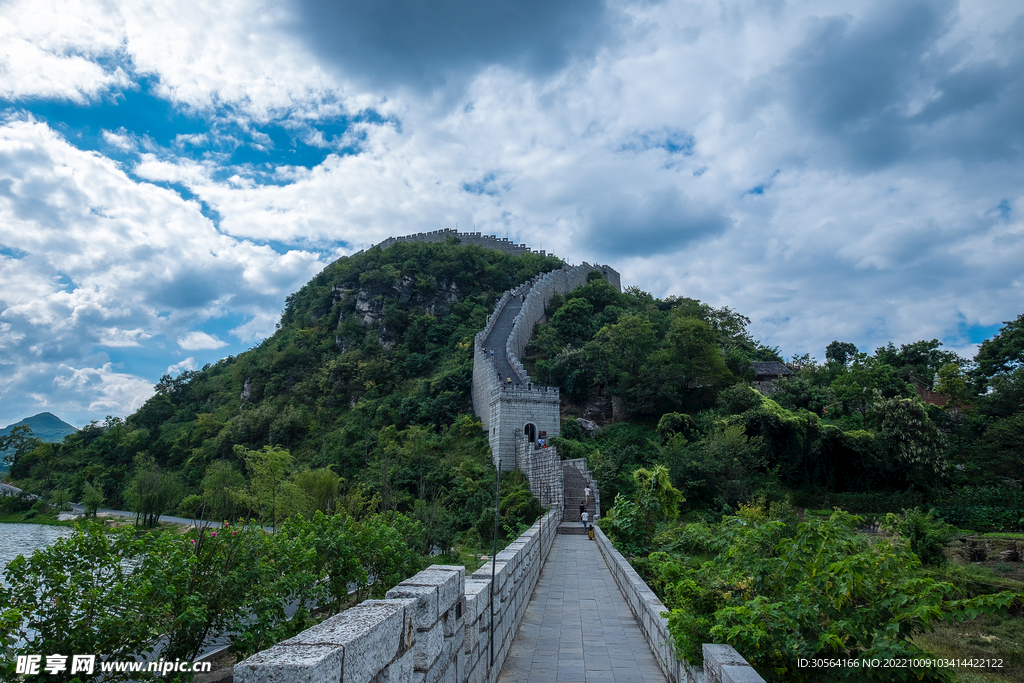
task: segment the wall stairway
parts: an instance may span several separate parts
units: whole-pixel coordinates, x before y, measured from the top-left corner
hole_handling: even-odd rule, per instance
[[[585,499],[585,488],[589,485],[592,490],[592,494],[586,507],[590,520],[594,521],[600,514],[600,502],[598,490],[592,472],[586,468],[585,460],[570,460],[562,462],[564,506],[561,524],[558,527],[558,534],[586,534],[581,521],[579,505]]]

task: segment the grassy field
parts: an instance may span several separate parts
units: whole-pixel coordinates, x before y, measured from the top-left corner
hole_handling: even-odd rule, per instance
[[[1010,617],[983,617],[959,624],[942,624],[931,633],[917,635],[913,640],[916,645],[940,658],[1002,660],[1003,668],[956,668],[959,680],[965,683],[981,682],[1004,683],[1024,681],[1024,620],[1020,616]]]

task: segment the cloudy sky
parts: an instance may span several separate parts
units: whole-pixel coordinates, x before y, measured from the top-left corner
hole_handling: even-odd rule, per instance
[[[268,0],[264,2],[0,1],[0,426],[47,409],[77,426],[138,408],[158,378],[241,352],[272,332],[286,296],[334,259],[391,236],[455,226],[510,237],[570,260],[610,263],[632,284],[657,295],[687,295],[748,314],[754,335],[790,355],[807,352],[821,359],[830,340],[852,341],[864,350],[936,337],[964,353],[1024,310],[1024,6],[1019,2],[786,2],[575,0]]]

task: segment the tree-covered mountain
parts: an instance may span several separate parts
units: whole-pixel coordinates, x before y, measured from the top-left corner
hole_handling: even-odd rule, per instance
[[[172,510],[219,519],[251,515],[271,525],[292,514],[343,509],[405,512],[425,524],[427,545],[449,546],[457,537],[473,543],[485,538],[494,482],[488,447],[471,407],[472,344],[500,293],[562,263],[540,253],[513,256],[462,244],[452,237],[446,244],[401,243],[337,260],[287,300],[277,332],[252,349],[194,372],[162,378],[153,397],[133,415],[91,424],[57,444],[42,444],[16,458],[10,474],[23,488],[47,496],[56,492],[134,508],[149,516]],[[807,356],[791,358],[792,377],[776,381],[769,398],[754,391],[752,361],[782,361],[781,351],[754,340],[743,314],[680,296],[659,299],[631,287],[622,293],[598,277],[577,290],[553,299],[524,360],[533,378],[562,387],[563,434],[556,443],[564,457],[586,457],[598,478],[606,510],[620,493],[633,494],[633,471],[663,465],[694,515],[721,514],[756,496],[814,506],[846,505],[858,512],[898,510],[912,505],[934,505],[975,528],[1013,527],[1024,513],[1019,492],[1021,436],[1019,318],[982,346],[978,364],[945,351],[937,340],[879,348],[872,356],[838,340],[828,347],[824,364]],[[512,480],[506,518],[510,533],[535,503],[522,481]],[[923,404],[909,380],[938,376],[934,389],[950,399],[944,406]]]
[[[31,417],[25,418],[0,430],[0,437],[9,436],[15,427],[26,426],[30,428],[34,437],[45,442],[58,442],[63,440],[65,436],[77,432],[77,428],[65,422],[50,412],[43,412]]]
[[[500,293],[562,262],[540,254],[513,256],[450,241],[445,244],[403,243],[337,260],[287,300],[277,332],[249,351],[159,382],[156,394],[133,415],[88,425],[61,444],[43,445],[15,460],[10,475],[26,489],[45,495],[62,490],[75,499],[98,490],[107,505],[168,511],[181,500],[181,512],[221,519],[244,515],[271,519],[301,511],[374,508],[409,512],[427,527],[426,545],[447,545],[457,533],[471,533],[493,502],[493,478],[487,444],[471,410],[472,338],[485,324]],[[523,483],[511,480],[507,506],[512,530],[533,501]],[[275,453],[284,453],[272,511],[261,498],[262,477]]]

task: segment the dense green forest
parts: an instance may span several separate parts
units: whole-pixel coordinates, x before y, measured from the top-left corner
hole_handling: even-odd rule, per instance
[[[447,547],[482,528],[492,479],[486,443],[470,408],[471,340],[484,325],[499,293],[562,263],[538,254],[511,256],[454,243],[404,243],[337,260],[288,300],[277,332],[253,349],[210,366],[160,380],[156,394],[133,415],[91,424],[58,444],[18,441],[10,478],[28,491],[58,500],[86,500],[138,510],[146,517],[174,511],[216,519],[257,518],[271,525],[295,513],[365,506],[409,513],[428,527],[426,544]],[[599,277],[568,295],[554,297],[524,360],[535,379],[563,387],[563,434],[557,442],[563,457],[588,457],[608,508],[618,493],[631,493],[633,470],[662,463],[694,515],[712,518],[758,496],[818,509],[838,505],[860,512],[886,512],[916,506],[934,506],[946,521],[980,531],[1017,528],[1024,513],[1019,481],[1024,475],[1024,315],[1008,324],[970,360],[944,350],[938,339],[878,348],[872,356],[843,341],[830,343],[822,363],[806,355],[789,359],[795,374],[775,382],[776,391],[766,398],[751,390],[752,361],[782,361],[782,352],[755,341],[742,314],[679,296],[659,300],[633,287],[621,293]],[[950,398],[943,407],[923,404],[910,382],[912,377]],[[585,417],[601,427],[586,434],[574,417]],[[284,492],[269,506],[259,488]],[[276,474],[266,475],[267,463],[283,458]],[[277,477],[270,489],[261,480]]]
[[[404,512],[424,525],[423,548],[450,548],[458,538],[471,546],[490,538],[495,481],[487,443],[471,409],[472,343],[502,292],[536,275],[560,266],[561,260],[537,254],[507,256],[495,251],[459,246],[452,240],[447,244],[402,243],[385,250],[377,248],[334,262],[287,301],[277,332],[248,352],[158,382],[156,394],[132,415],[91,424],[57,445],[22,440],[11,467],[11,479],[25,490],[59,502],[70,499],[139,511],[147,518],[174,512],[217,520],[253,518],[275,526],[291,514],[369,509]],[[503,481],[502,528],[513,534],[540,511],[521,476]]]
[[[884,346],[871,355],[839,340],[828,346],[823,364],[806,355],[790,359],[795,374],[775,381],[767,398],[752,389],[752,360],[781,360],[780,350],[766,347],[749,336],[747,318],[727,308],[716,309],[693,299],[670,297],[661,301],[633,288],[619,294],[603,280],[594,280],[570,294],[552,299],[547,323],[539,326],[526,361],[534,377],[561,386],[570,401],[564,413],[606,425],[598,434],[585,434],[577,420],[563,420],[562,438],[555,441],[565,457],[587,457],[595,470],[605,503],[633,490],[632,471],[656,464],[665,465],[692,512],[709,518],[734,511],[757,495],[773,501],[787,497],[799,507],[826,508],[837,505],[860,512],[887,512],[915,506],[934,506],[949,522],[981,531],[1019,528],[1024,517],[1024,497],[1019,486],[1024,474],[1024,315],[1009,323],[970,360],[944,350],[938,340]],[[911,383],[914,377],[949,399],[943,406],[924,404]]]
[[[596,274],[586,285],[552,300],[523,361],[534,380],[562,387],[562,434],[552,440],[563,458],[586,458],[599,483],[606,531],[672,610],[671,626],[681,653],[699,660],[699,642],[733,642],[769,680],[825,680],[794,670],[792,657],[887,652],[900,657],[962,650],[964,627],[943,632],[937,622],[967,620],[1010,665],[1005,679],[962,674],[959,680],[1011,680],[1024,670],[1024,656],[1014,646],[1024,635],[1019,612],[1022,573],[1008,561],[967,571],[946,563],[954,540],[979,532],[1015,532],[1024,525],[1024,314],[1009,322],[969,360],[945,350],[937,339],[882,347],[870,354],[838,339],[827,346],[822,363],[807,355],[787,359],[791,374],[755,391],[754,361],[782,363],[784,355],[754,339],[743,314],[679,296],[658,299],[633,287],[621,293]],[[562,263],[538,253],[512,257],[450,241],[444,244],[403,243],[338,260],[288,299],[277,333],[244,354],[159,382],[156,394],[131,416],[94,423],[58,443],[41,443],[22,430],[5,437],[13,482],[44,500],[2,499],[4,507],[32,506],[29,515],[70,500],[135,510],[144,523],[170,512],[217,521],[248,519],[281,531],[251,553],[273,558],[272,545],[327,535],[348,538],[344,559],[329,547],[310,554],[306,587],[327,585],[317,577],[330,576],[339,606],[347,582],[411,571],[431,553],[486,547],[493,521],[494,477],[487,441],[471,409],[472,344],[501,292]],[[542,512],[520,473],[503,480],[500,533],[511,539]],[[274,614],[239,650],[248,651],[298,627]],[[281,568],[271,568],[235,614],[280,591]],[[396,566],[377,570],[376,538],[397,526],[389,542],[405,558]],[[951,681],[954,674],[927,667],[914,671],[920,680]],[[41,558],[26,576],[43,575],[52,568]],[[158,552],[175,558],[182,548],[169,545]],[[887,680],[859,672],[849,680]]]

